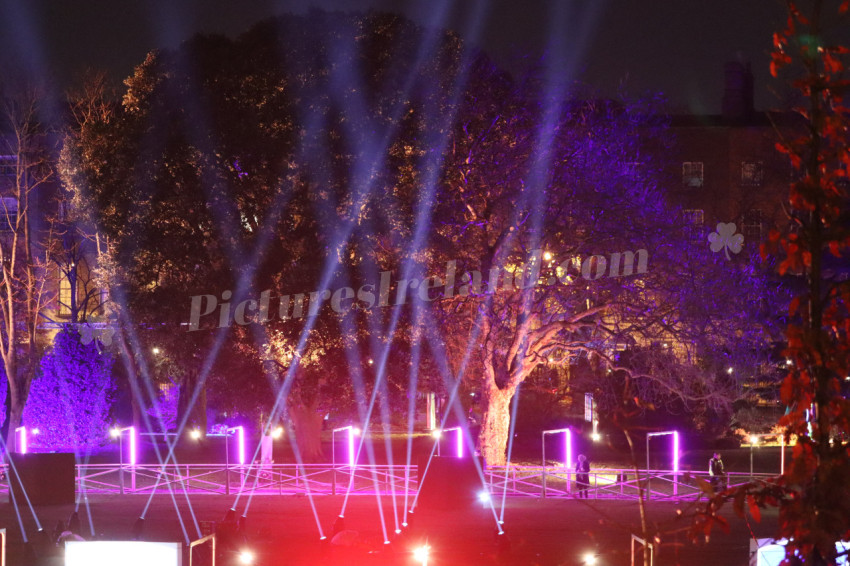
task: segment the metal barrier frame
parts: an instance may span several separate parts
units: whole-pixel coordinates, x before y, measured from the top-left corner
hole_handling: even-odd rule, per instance
[[[415,496],[419,488],[418,466],[396,465],[359,465],[353,468],[346,465],[310,464],[258,464],[231,466],[229,472],[222,464],[138,465],[134,468],[136,479],[135,486],[125,484],[122,492],[121,476],[126,467],[118,464],[81,464],[76,466],[76,489],[78,493],[148,495],[155,492],[226,495],[229,491],[242,494],[267,495],[301,494],[330,495],[343,490],[351,495],[391,494]],[[639,500],[642,489],[647,499],[663,501],[694,499],[703,496],[703,487],[710,479],[708,472],[663,470],[606,469],[596,468],[589,473],[591,484],[587,491],[589,498]],[[571,484],[575,479],[575,472],[559,466],[509,465],[487,467],[484,471],[484,486],[490,493],[521,497],[572,498],[577,495]],[[752,480],[748,472],[733,472],[727,474],[729,488],[752,481],[765,481],[774,478],[775,474],[754,474]],[[8,473],[6,480],[0,480],[0,495],[9,492]]]
[[[650,566],[654,566],[654,558],[653,547],[652,543],[648,543],[643,539],[632,534],[630,543],[631,553],[631,566],[635,566],[635,542],[637,542],[643,546],[644,548],[649,550],[649,562]]]
[[[216,560],[216,537],[215,532],[202,538],[194,541],[190,542],[189,547],[189,566],[192,566],[193,549],[197,546],[204,544],[209,541],[211,541],[212,551],[212,555],[211,566],[215,566]]]

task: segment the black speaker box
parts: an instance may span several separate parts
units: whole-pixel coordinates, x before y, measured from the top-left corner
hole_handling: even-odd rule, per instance
[[[58,505],[75,503],[75,455],[71,453],[37,453],[25,454],[9,453],[11,464],[7,469],[9,484],[11,488],[9,498],[10,503],[13,495],[18,507],[26,505],[26,497],[34,505]]]
[[[476,459],[482,467],[484,463],[479,459],[468,457],[436,457],[430,458],[430,466],[427,458],[420,459],[418,467],[418,475],[420,482],[417,506],[426,509],[460,509],[470,505],[476,501],[480,493],[484,488],[476,467]]]

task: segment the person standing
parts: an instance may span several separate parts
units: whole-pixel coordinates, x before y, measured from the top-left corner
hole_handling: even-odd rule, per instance
[[[588,499],[588,490],[590,483],[589,479],[590,463],[584,454],[579,454],[576,466],[576,483],[578,491],[578,497]]]
[[[709,462],[710,483],[715,491],[725,489],[725,481],[726,475],[724,466],[719,452],[715,452]]]

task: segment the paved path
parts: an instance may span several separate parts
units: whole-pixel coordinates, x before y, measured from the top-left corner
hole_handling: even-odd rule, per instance
[[[336,564],[350,566],[377,564],[412,566],[412,549],[426,541],[434,548],[428,566],[512,564],[521,565],[582,565],[584,552],[596,552],[601,566],[629,565],[629,535],[638,530],[639,514],[636,502],[555,500],[509,498],[506,503],[504,528],[510,542],[510,552],[494,543],[496,524],[492,511],[477,504],[461,510],[416,510],[410,530],[396,536],[393,502],[383,499],[383,512],[392,544],[384,545],[378,506],[373,496],[350,497],[345,516],[346,528],[357,531],[363,548],[346,553],[319,542],[319,529],[308,498],[301,496],[255,496],[247,512],[247,534],[258,556],[257,566]],[[715,533],[707,544],[691,545],[683,534],[689,523],[676,512],[688,513],[688,504],[650,502],[649,519],[665,533],[656,566],[680,564],[688,566],[746,566],[750,533],[747,522],[727,514],[732,526],[730,534]],[[110,539],[127,538],[135,520],[148,502],[147,496],[90,495],[91,520],[96,533]],[[148,540],[184,541],[183,532],[169,495],[155,496],[146,515],[145,533]],[[198,521],[219,521],[234,503],[234,496],[205,496],[192,499],[192,509]],[[9,566],[24,565],[21,535],[11,504],[0,504],[0,526],[9,530]],[[328,535],[344,501],[343,496],[320,496],[313,501],[324,532]],[[35,509],[43,526],[50,532],[58,520],[67,520],[73,506],[52,506]],[[762,523],[752,525],[756,536],[768,536],[776,526],[776,513],[765,512]],[[193,539],[197,534],[185,499],[178,505]],[[25,527],[31,536],[36,527],[29,510],[22,509]],[[84,535],[90,534],[89,517],[81,506]],[[248,502],[244,498],[236,504],[240,515]]]

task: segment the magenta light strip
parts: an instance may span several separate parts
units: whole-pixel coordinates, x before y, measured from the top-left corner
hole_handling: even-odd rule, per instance
[[[572,442],[572,433],[570,428],[564,429],[565,443],[565,460],[567,470],[572,470],[573,455]]]
[[[137,452],[136,433],[134,425],[123,429],[129,432],[130,458],[130,465],[134,467],[137,463]]]
[[[18,436],[18,452],[22,454],[27,454],[27,443],[26,426],[20,426],[15,429],[15,432]]]
[[[354,426],[348,426],[348,443],[349,461],[349,465],[353,468],[355,465],[355,458],[354,435]]]
[[[673,431],[673,472],[678,474],[679,470],[679,458],[680,450],[679,435],[678,431]]]
[[[456,434],[456,453],[458,458],[462,458],[464,453],[463,446],[463,431],[461,427],[450,427],[452,428],[443,429],[440,433],[455,432]]]
[[[238,450],[239,464],[241,465],[245,465],[245,447],[244,426],[238,426],[233,428],[233,430],[237,431]]]

